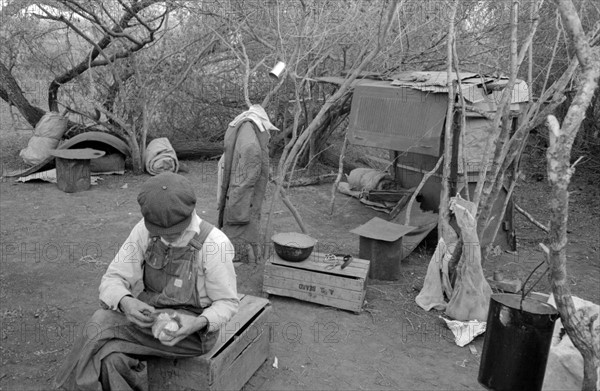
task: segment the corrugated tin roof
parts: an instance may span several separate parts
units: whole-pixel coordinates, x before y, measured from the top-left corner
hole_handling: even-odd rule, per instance
[[[487,101],[498,103],[502,89],[508,84],[508,78],[504,77],[496,77],[486,76],[468,72],[464,72],[459,74],[462,87],[462,91],[466,100],[473,103],[483,103]],[[394,75],[391,85],[402,87],[414,88],[423,91],[438,93],[448,93],[448,83],[447,72],[427,72],[411,71],[409,72],[404,72]],[[514,87],[511,103],[527,102],[530,98],[527,84],[523,81],[517,79]],[[452,81],[459,80],[454,72],[451,76]]]
[[[447,78],[447,72],[433,72],[411,71],[407,71],[396,74],[392,76],[392,85],[405,86],[421,86],[425,87],[430,86],[435,86],[446,87],[448,83]],[[469,79],[478,78],[477,84],[484,82],[476,73],[466,72],[459,73],[461,81],[465,81]],[[457,78],[456,73],[451,73],[451,80],[455,81]]]
[[[320,82],[321,82],[339,85],[342,85],[346,79],[346,78],[338,76],[325,76],[321,77],[317,77],[313,79]],[[351,86],[353,86],[369,80],[370,79],[355,79]]]
[[[360,79],[356,79],[352,84],[353,87],[360,85],[377,85],[381,87],[391,86],[394,87],[404,87],[411,88],[426,92],[441,93],[447,93],[447,72],[437,72],[407,71],[395,74],[391,77],[392,81],[383,81],[370,78]],[[460,78],[462,86],[462,91],[466,100],[472,103],[481,103],[493,108],[493,103],[498,103],[504,86],[508,83],[508,79],[504,77],[496,77],[481,75],[470,72],[460,72]],[[516,103],[527,102],[530,98],[527,84],[521,80],[517,80],[513,92],[511,103]],[[340,85],[346,80],[344,77],[334,76],[317,77],[315,80],[322,82]],[[451,76],[451,80],[456,81],[457,78],[454,72]]]

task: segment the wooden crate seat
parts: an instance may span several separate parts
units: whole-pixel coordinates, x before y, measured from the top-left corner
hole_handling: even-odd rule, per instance
[[[271,311],[270,303],[268,299],[247,295],[241,295],[239,311],[221,330],[217,342],[211,351],[199,357],[180,359],[152,358],[147,361],[148,383],[148,391],[179,390],[240,390],[267,358],[269,354],[269,338],[268,317]]]

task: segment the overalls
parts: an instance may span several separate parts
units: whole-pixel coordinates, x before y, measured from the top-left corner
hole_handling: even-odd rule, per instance
[[[197,251],[200,251],[208,233],[212,230],[213,226],[202,220],[199,233],[194,236],[186,247],[172,247],[164,243],[159,236],[152,237],[145,254],[144,271],[143,275],[144,285],[144,291],[139,294],[138,299],[158,309],[163,308],[186,310],[199,316],[202,312],[202,308],[196,287],[199,266],[195,261]],[[206,227],[203,232],[203,224]]]
[[[172,347],[164,345],[152,335],[151,328],[141,328],[127,320],[124,314],[116,311],[103,309],[97,311],[83,328],[82,333],[56,376],[55,387],[62,386],[69,390],[144,390],[146,379],[143,375],[143,360],[148,356],[156,356],[170,358],[199,356],[209,351],[217,340],[218,332],[200,332],[190,335]],[[137,298],[159,309],[163,308],[176,309],[180,312],[196,315],[202,314],[202,309],[196,288],[199,264],[195,260],[213,226],[202,220],[200,227],[200,233],[195,235],[186,247],[172,247],[164,243],[157,237],[152,237],[145,254],[144,269],[144,290]]]

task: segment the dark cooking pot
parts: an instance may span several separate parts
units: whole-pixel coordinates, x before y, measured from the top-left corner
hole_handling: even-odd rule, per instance
[[[301,262],[308,258],[312,252],[317,241],[313,238],[307,235],[300,233],[291,232],[289,233],[280,233],[273,236],[272,239],[276,253],[281,258],[287,261],[294,262]]]
[[[484,387],[498,391],[527,390],[541,390],[545,373],[555,322],[559,315],[558,311],[550,304],[519,295],[511,294],[493,294],[490,299],[486,330],[480,364],[478,380]]]

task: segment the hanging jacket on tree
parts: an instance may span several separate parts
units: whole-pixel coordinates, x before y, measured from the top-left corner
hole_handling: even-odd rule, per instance
[[[268,143],[270,136],[267,131],[261,131],[252,119],[247,119],[229,127],[224,137],[224,154],[222,158],[224,167],[221,180],[218,204],[219,214],[219,227],[226,234],[236,247],[236,253],[245,251],[239,246],[250,244],[256,249],[258,245],[260,233],[260,222],[262,203],[265,196],[268,181],[269,165]]]

